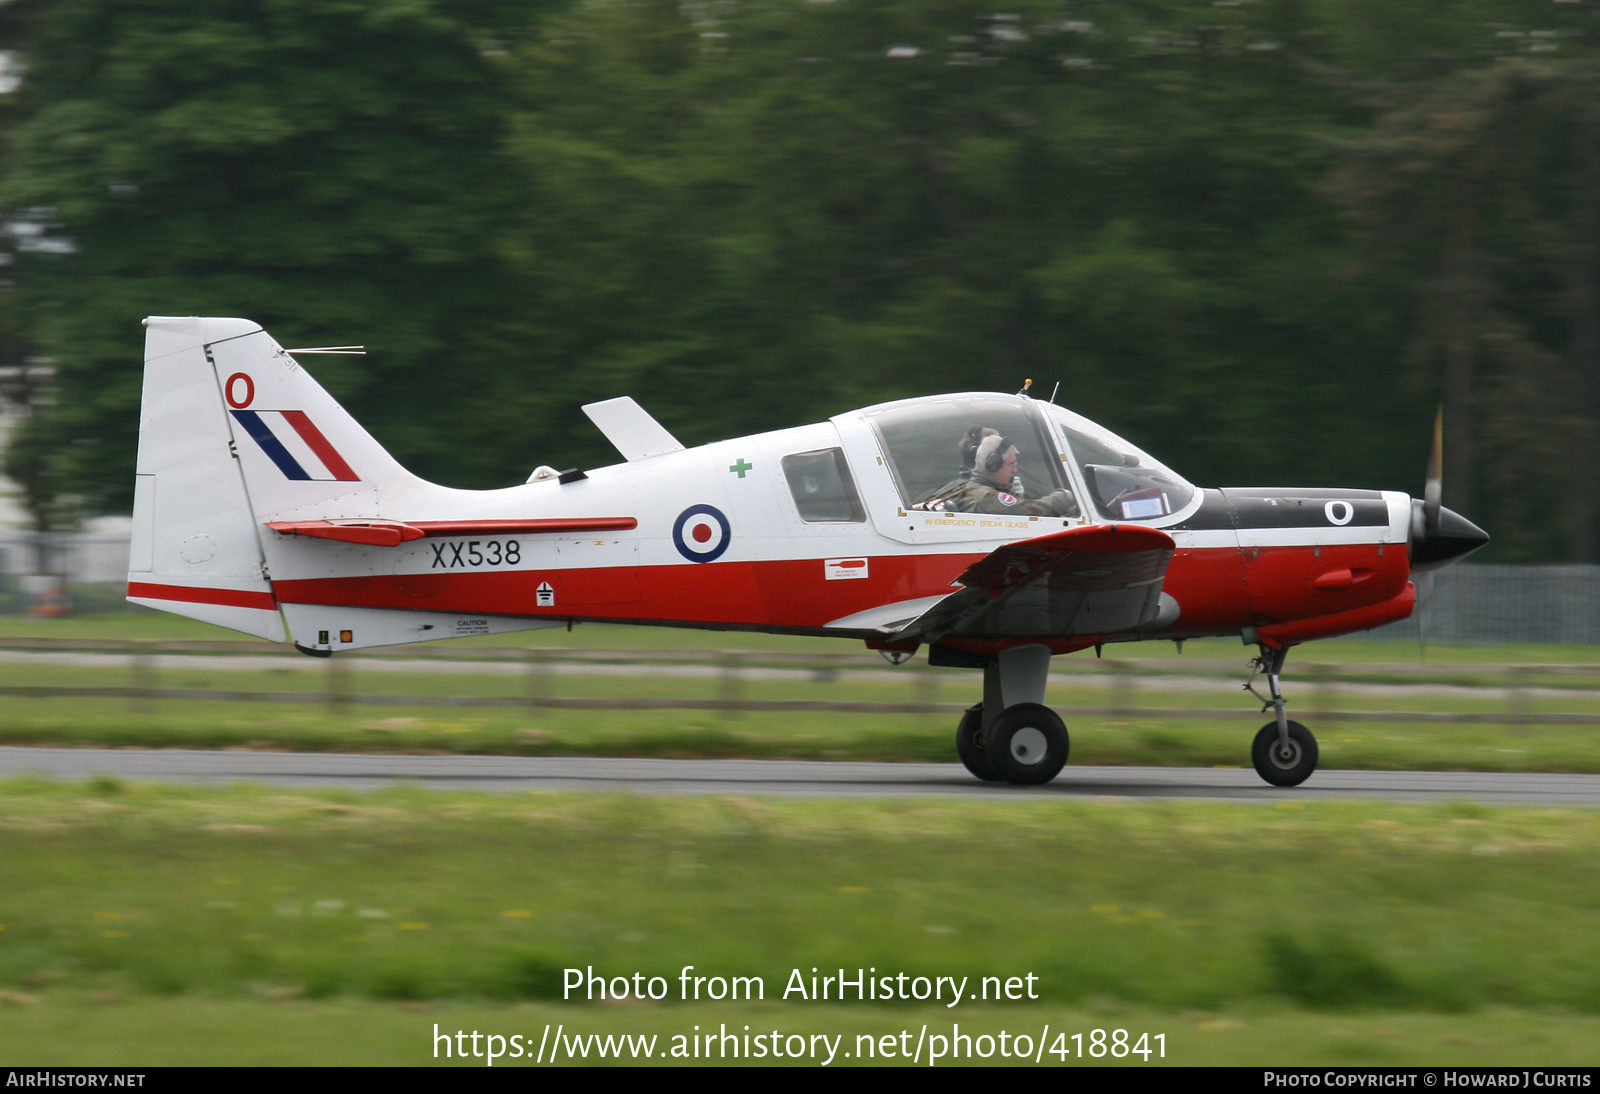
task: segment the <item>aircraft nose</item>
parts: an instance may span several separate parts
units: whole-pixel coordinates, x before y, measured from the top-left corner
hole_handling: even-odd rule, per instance
[[[1436,569],[1462,558],[1485,545],[1490,540],[1488,534],[1464,517],[1447,508],[1440,508],[1437,529],[1431,532],[1414,531],[1410,547],[1411,566],[1412,572],[1424,572]]]

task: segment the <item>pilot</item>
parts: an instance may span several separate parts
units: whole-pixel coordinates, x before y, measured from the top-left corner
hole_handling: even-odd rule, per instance
[[[1026,499],[1019,496],[1018,455],[1016,446],[1008,438],[997,434],[982,437],[975,450],[973,471],[967,482],[938,500],[927,504],[926,508],[950,511],[1071,517],[1079,515],[1078,505],[1068,490],[1058,490],[1040,499]]]
[[[956,477],[945,484],[926,494],[911,507],[915,509],[938,509],[938,502],[960,490],[969,483],[976,460],[976,451],[983,438],[999,435],[998,431],[975,423],[965,431],[957,443],[958,467]]]

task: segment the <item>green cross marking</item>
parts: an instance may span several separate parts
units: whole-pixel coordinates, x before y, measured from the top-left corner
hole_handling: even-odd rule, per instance
[[[737,461],[737,462],[729,467],[729,471],[737,474],[740,479],[743,479],[748,471],[753,470],[753,465],[745,462],[742,456]]]

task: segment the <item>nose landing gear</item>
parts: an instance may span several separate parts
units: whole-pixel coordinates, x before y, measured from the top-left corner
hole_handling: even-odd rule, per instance
[[[1287,718],[1279,681],[1287,651],[1261,645],[1259,657],[1251,661],[1251,675],[1243,687],[1263,703],[1263,710],[1273,709],[1276,718],[1259,730],[1252,744],[1251,755],[1253,766],[1262,779],[1275,786],[1292,787],[1304,782],[1316,769],[1319,757],[1317,744],[1312,732],[1302,724]],[[1265,673],[1271,698],[1262,696],[1253,686],[1257,673]]]

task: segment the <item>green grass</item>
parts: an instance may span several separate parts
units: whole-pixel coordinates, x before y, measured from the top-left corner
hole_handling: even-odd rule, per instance
[[[431,1026],[535,1035],[549,1022],[582,1032],[672,1035],[722,1023],[848,1036],[962,1023],[963,1031],[1120,1028],[1167,1033],[1168,1064],[1594,1065],[1599,1037],[1600,818],[1594,811],[1334,803],[808,801],[567,795],[469,796],[398,787],[374,794],[182,789],[100,778],[78,786],[25,779],[0,783],[0,1061],[19,1064],[431,1063]],[[170,702],[141,714],[123,700],[4,700],[0,743],[586,754],[949,760],[949,716],[405,708]],[[1299,715],[1317,728],[1326,767],[1597,771],[1600,757],[1591,728],[1317,723],[1303,679],[1289,678]],[[1022,1005],[817,1004],[771,1000],[792,969],[815,965],[969,976],[1038,974],[1042,999]],[[1165,720],[1145,711],[1127,717],[1072,720],[1074,763],[1244,764],[1253,722]],[[588,1004],[557,999],[564,967],[675,975],[683,966],[766,979],[765,1003]],[[847,653],[852,644],[775,636],[583,626],[453,644]],[[237,637],[175,616],[133,614],[0,623],[6,634],[167,639]],[[161,672],[157,685],[318,691],[327,666],[289,659],[284,673]],[[354,674],[353,690],[523,695],[524,679]],[[746,696],[909,701],[913,683],[869,683],[841,675],[830,684],[749,682]],[[1587,647],[1428,648],[1428,663],[1594,663]],[[715,695],[715,680],[554,678],[552,694]],[[1299,661],[1416,662],[1416,646],[1345,639],[1296,651]],[[1227,706],[1234,698],[1199,680],[1192,691],[1141,694],[1140,702]],[[1107,693],[1060,674],[1051,702],[1104,706]],[[975,674],[945,674],[938,701],[975,699]],[[1504,698],[1488,689],[1481,700],[1425,700],[1427,709],[1504,709]],[[1186,658],[1244,658],[1249,651],[1223,641],[1189,644]],[[124,684],[127,673],[63,669],[60,682]],[[0,670],[4,683],[56,680],[55,669]],[[1175,657],[1169,644],[1116,648],[1124,656]],[[1560,700],[1557,709],[1595,709],[1585,694]],[[1347,695],[1342,704],[1380,709],[1392,703]]]
[[[400,787],[371,794],[180,788],[100,778],[79,785],[15,779],[0,785],[0,1052],[6,1063],[428,1062],[430,1025],[530,1035],[550,1021],[582,1032],[680,1032],[709,1022],[853,1034],[959,1023],[970,1031],[1117,1028],[1169,1033],[1169,1063],[1595,1063],[1599,1018],[1600,815],[1594,811],[1334,803],[810,801],[543,794],[512,796],[445,794]],[[1007,1004],[816,1003],[780,997],[794,968],[970,977],[1036,975],[1039,1001]],[[674,989],[685,964],[706,975],[763,977],[763,1002],[627,1004],[562,1001],[563,969],[663,976]]]
[[[1214,1008],[1279,995],[1316,1007],[1383,1006],[1448,1011],[1495,1005],[1600,1011],[1600,939],[1592,929],[1600,903],[1600,816],[1593,811],[1295,803],[1273,807],[1213,803],[773,801],[578,795],[468,796],[399,788],[371,795],[173,788],[99,779],[80,786],[13,780],[0,794],[4,881],[0,896],[0,982],[66,989],[245,995],[272,984],[316,997],[551,999],[568,965],[676,977],[681,965],[766,977],[771,992],[794,967],[876,966],[973,975],[1038,973],[1042,998],[1064,1004],[1105,997],[1148,1006]]]

